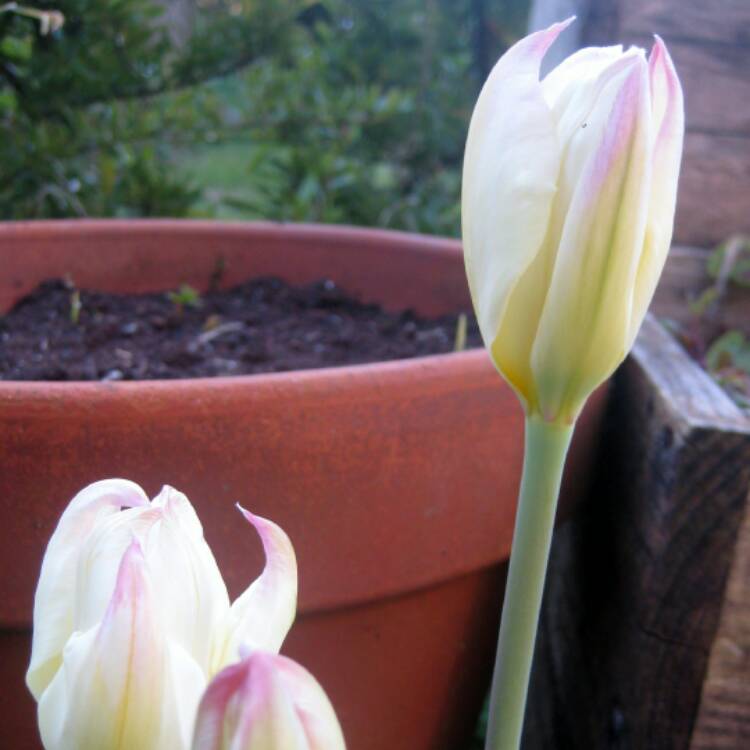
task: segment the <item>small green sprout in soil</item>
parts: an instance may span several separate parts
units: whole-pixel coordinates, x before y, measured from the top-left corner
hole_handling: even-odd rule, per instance
[[[82,306],[80,292],[78,289],[74,289],[70,296],[70,320],[73,325],[78,325]]]
[[[466,350],[467,328],[467,317],[465,313],[460,313],[457,320],[455,337],[454,342],[454,352],[460,352]]]
[[[168,292],[167,297],[174,305],[178,316],[182,316],[184,309],[188,307],[193,308],[199,308],[202,304],[200,293],[190,285],[182,284],[177,291]]]

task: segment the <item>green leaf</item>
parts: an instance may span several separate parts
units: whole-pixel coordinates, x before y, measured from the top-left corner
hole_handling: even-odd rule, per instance
[[[709,371],[716,372],[729,368],[738,369],[750,374],[750,343],[741,331],[730,330],[713,342],[706,354],[706,363]]]
[[[31,36],[27,35],[22,37],[10,36],[0,39],[0,62],[4,59],[18,63],[28,61],[31,57],[33,45]]]

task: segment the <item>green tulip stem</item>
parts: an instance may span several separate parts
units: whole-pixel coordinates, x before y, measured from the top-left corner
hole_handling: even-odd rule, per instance
[[[524,464],[517,512],[491,693],[488,731],[485,746],[486,750],[519,750],[521,739],[529,680],[562,473],[574,426],[547,422],[536,414],[526,418]]]

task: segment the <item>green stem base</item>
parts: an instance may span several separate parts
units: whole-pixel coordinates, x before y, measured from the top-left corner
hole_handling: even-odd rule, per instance
[[[547,565],[563,469],[574,426],[546,422],[536,415],[526,418],[524,465],[504,603],[490,701],[489,725],[485,746],[486,750],[517,750],[520,746],[527,695]]]

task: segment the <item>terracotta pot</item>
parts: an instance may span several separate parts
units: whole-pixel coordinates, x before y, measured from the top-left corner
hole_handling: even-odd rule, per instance
[[[522,414],[513,394],[500,380],[483,349],[396,362],[266,375],[161,382],[79,383],[0,382],[0,566],[0,671],[3,687],[0,747],[36,748],[35,707],[22,682],[28,655],[32,598],[44,548],[63,507],[79,488],[102,477],[121,476],[140,482],[150,494],[167,482],[185,491],[194,502],[233,596],[260,570],[260,545],[233,509],[236,500],[282,524],[294,541],[300,565],[299,617],[285,650],[317,674],[336,706],[352,750],[452,750],[465,747],[486,691],[494,648],[505,561],[508,557],[522,456]],[[0,311],[44,279],[69,275],[79,287],[136,292],[176,288],[181,282],[205,289],[220,258],[227,286],[257,275],[275,274],[297,283],[329,277],[364,299],[432,315],[469,306],[459,242],[391,232],[331,227],[167,221],[66,221],[0,225]],[[578,430],[565,482],[567,501],[582,491],[604,398],[601,392],[592,401]]]

